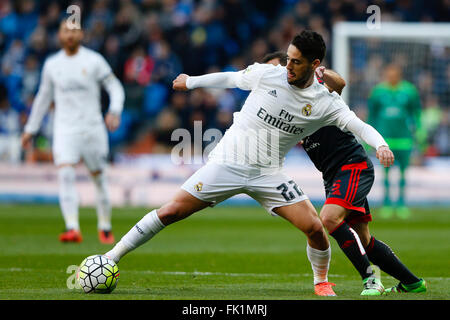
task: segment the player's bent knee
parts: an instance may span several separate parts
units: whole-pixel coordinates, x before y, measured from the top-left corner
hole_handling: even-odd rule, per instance
[[[304,231],[304,233],[308,236],[306,237],[313,238],[320,237],[323,235],[325,235],[323,228],[323,226],[319,219],[317,219],[311,223]]]
[[[329,232],[335,229],[335,228],[339,223],[337,219],[331,215],[322,215],[321,214],[320,219],[323,225]]]
[[[329,232],[331,232],[337,228],[344,218],[341,212],[336,212],[335,210],[331,210],[323,209],[320,214],[320,219],[323,225],[328,231]]]

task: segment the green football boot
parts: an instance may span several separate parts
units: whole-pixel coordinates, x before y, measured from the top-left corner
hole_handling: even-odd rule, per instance
[[[406,219],[410,218],[411,214],[411,212],[409,208],[405,206],[401,206],[396,209],[396,214],[399,218],[403,219],[407,220]]]
[[[394,213],[393,207],[389,206],[384,206],[380,209],[379,214],[379,216],[384,219],[388,219],[393,217]]]
[[[361,293],[362,296],[378,296],[382,295],[384,291],[384,287],[382,284],[381,280],[375,277],[371,276],[363,280],[364,289]]]
[[[427,285],[425,280],[421,279],[420,281],[409,285],[407,285],[400,283],[396,286],[389,288],[385,290],[385,294],[396,293],[422,293],[427,291]]]

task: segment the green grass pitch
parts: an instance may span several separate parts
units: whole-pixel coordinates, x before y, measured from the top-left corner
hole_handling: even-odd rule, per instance
[[[149,242],[123,258],[120,264],[120,279],[116,290],[109,295],[85,294],[80,290],[68,289],[74,278],[69,266],[79,264],[86,256],[106,252],[112,246],[99,244],[97,236],[95,209],[85,207],[79,214],[84,241],[80,244],[63,244],[58,242],[58,235],[63,229],[62,218],[58,206],[0,205],[0,299],[170,299],[241,300],[280,299],[284,300],[303,299],[369,299],[359,296],[363,286],[358,274],[331,238],[332,258],[329,281],[336,283],[335,291],[339,297],[318,297],[313,294],[312,271],[306,256],[306,237],[282,218],[271,217],[261,207],[240,207],[220,206],[202,211],[185,220],[168,227]],[[372,233],[379,239],[387,243],[407,266],[417,275],[426,279],[428,283],[428,292],[424,294],[409,294],[374,297],[370,299],[450,299],[450,240],[450,213],[448,209],[414,209],[410,220],[405,221],[398,219],[384,220],[377,218],[375,209],[374,220],[370,225]],[[113,209],[113,228],[117,240],[125,233],[149,210],[141,208]],[[394,285],[398,282],[382,272],[382,281],[386,287]]]

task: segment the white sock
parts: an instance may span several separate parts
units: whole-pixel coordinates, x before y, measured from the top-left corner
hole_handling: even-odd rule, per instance
[[[311,247],[307,243],[307,255],[312,267],[313,272],[314,276],[314,285],[323,282],[327,282],[328,280],[327,276],[330,262],[331,258],[331,246],[326,250],[321,250],[315,249]]]
[[[75,169],[71,166],[64,166],[58,170],[59,188],[59,201],[62,212],[67,230],[72,229],[79,230],[78,209],[78,196],[76,188],[76,176]]]
[[[92,177],[93,180],[96,187],[97,195],[97,206],[98,230],[104,230],[109,231],[112,229],[111,222],[111,207],[108,190],[107,179],[106,175],[104,171]]]
[[[122,238],[115,246],[115,247],[104,255],[112,259],[117,263],[126,254],[149,240],[160,231],[165,227],[162,223],[157,215],[156,209],[146,215],[125,235]]]

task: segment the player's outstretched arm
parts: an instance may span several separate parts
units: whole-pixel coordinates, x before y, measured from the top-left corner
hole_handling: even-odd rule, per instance
[[[361,120],[357,116],[347,123],[346,128],[347,129],[361,138],[365,142],[376,149],[376,156],[379,160],[382,165],[386,168],[391,166],[394,162],[394,156],[388,145],[382,136],[371,126]]]
[[[219,89],[238,88],[244,90],[254,90],[264,75],[271,70],[275,70],[276,67],[272,65],[255,63],[244,70],[233,72],[222,72],[212,73],[200,76],[190,76],[186,74],[180,74],[173,82],[173,90],[184,91],[197,88],[221,88]]]
[[[214,88],[238,88],[239,74],[238,72],[219,72],[200,76],[189,76],[186,74],[180,74],[173,82],[173,90],[184,91],[201,87]]]

